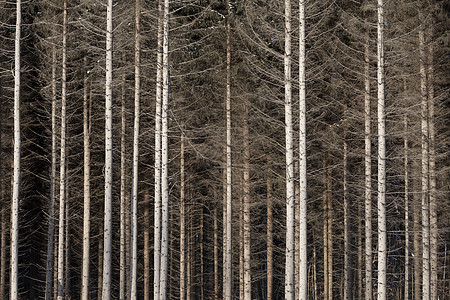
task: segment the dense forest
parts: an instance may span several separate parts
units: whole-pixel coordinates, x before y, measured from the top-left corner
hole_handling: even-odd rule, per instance
[[[449,255],[450,237],[450,160],[449,1],[440,0],[296,0],[103,0],[0,0],[0,170],[1,244],[0,299],[165,299],[268,299],[367,299],[402,299],[427,300],[450,299]]]

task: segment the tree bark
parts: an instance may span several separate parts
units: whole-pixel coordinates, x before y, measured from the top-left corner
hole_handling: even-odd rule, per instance
[[[184,135],[185,134],[181,133],[180,159],[180,300],[186,300],[186,284],[185,286],[186,278],[186,226],[185,217],[186,213],[185,208],[185,154]],[[215,233],[214,246],[215,246],[214,251],[215,265],[216,263],[216,244],[217,240],[216,239],[217,232],[216,228],[217,222],[215,219],[215,228],[214,235]],[[215,268],[215,276],[217,276],[216,267]],[[215,284],[215,291],[217,287]]]
[[[56,47],[54,43],[52,46],[52,77],[51,81],[52,95],[52,108],[51,117],[52,137],[51,160],[50,188],[49,215],[49,224],[47,238],[48,238],[47,247],[47,254],[46,277],[45,300],[51,300],[52,287],[54,258],[54,239],[55,201],[56,170],[56,162],[57,158],[56,153],[56,82]]]
[[[161,225],[161,255],[160,278],[160,283],[159,300],[166,300],[167,294],[168,263],[169,247],[169,195],[169,186],[168,182],[169,176],[168,172],[169,154],[169,140],[168,136],[169,118],[169,0],[164,0],[163,27],[163,37],[162,80],[162,93],[161,142],[161,164],[162,168],[161,173],[161,190],[162,194],[161,201],[162,206]]]
[[[292,103],[291,70],[291,4],[290,0],[285,0],[285,14],[284,18],[285,24],[285,38],[284,61],[284,76],[285,98],[285,150],[286,182],[286,228],[285,269],[285,300],[293,300],[295,293],[294,255],[295,251],[295,229],[294,190],[294,170],[293,147]]]
[[[65,190],[65,219],[65,264],[64,268],[65,278],[64,283],[65,287],[65,291],[64,293],[66,298],[71,298],[71,250],[70,227],[70,218],[69,220],[70,213],[70,209],[69,186],[69,176],[66,176],[65,185],[66,185]],[[68,161],[66,158],[66,172],[68,172]]]
[[[308,296],[307,285],[308,287],[307,246],[307,165],[306,142],[306,60],[305,25],[306,21],[305,16],[305,0],[299,0],[299,15],[300,25],[299,48],[299,82],[300,90],[299,103],[300,117],[299,129],[300,133],[299,140],[299,161],[300,199],[300,226],[299,233],[300,231],[299,251],[300,263],[299,270],[300,274],[299,293],[299,299],[306,300]]]
[[[64,228],[65,200],[66,162],[66,97],[67,93],[66,88],[66,76],[67,70],[66,66],[67,36],[67,1],[64,0],[63,17],[63,31],[62,38],[63,36],[62,55],[62,76],[61,81],[62,85],[61,96],[61,124],[60,147],[60,181],[59,210],[59,220],[58,257],[58,286],[57,299],[62,300],[64,296]]]
[[[377,72],[378,94],[378,180],[378,198],[377,202],[378,212],[378,275],[377,298],[379,300],[386,300],[386,277],[387,255],[387,243],[386,220],[386,162],[385,121],[385,103],[384,86],[385,82],[384,77],[384,40],[383,36],[384,32],[384,25],[383,0],[378,0],[378,13],[377,36]]]
[[[344,300],[352,300],[352,288],[351,267],[350,258],[351,260],[350,237],[350,221],[349,217],[350,211],[350,206],[348,194],[347,171],[347,165],[348,147],[346,137],[346,129],[344,130],[343,161],[343,192],[344,200],[343,198],[344,206]],[[346,118],[347,108],[345,108],[344,118]]]
[[[371,178],[372,174],[371,167],[371,110],[370,87],[370,58],[369,35],[369,29],[366,29],[365,43],[364,48],[364,56],[365,60],[364,67],[364,77],[365,121],[365,296],[364,300],[372,300],[373,295],[372,288],[372,194],[372,187]]]
[[[267,300],[273,300],[273,278],[274,274],[273,265],[273,209],[272,188],[272,184],[270,176],[268,173],[266,181],[267,201]]]
[[[328,257],[327,259],[328,265],[327,269],[328,273],[328,299],[331,300],[333,299],[333,241],[332,236],[333,220],[333,216],[332,211],[333,213],[332,198],[332,171],[330,166],[328,166],[327,171],[327,251]]]
[[[83,72],[84,76],[83,85],[83,136],[84,154],[83,195],[84,199],[83,214],[83,239],[82,274],[82,291],[81,300],[89,300],[89,284],[90,254],[90,120],[89,107],[88,90],[87,61],[87,57],[84,57],[83,62]]]
[[[418,177],[414,178],[413,176],[413,186],[414,190],[413,195],[413,218],[414,218],[413,222],[414,241],[413,239],[414,251],[414,259],[413,257],[414,265],[414,300],[421,300],[421,275],[422,271],[421,262],[421,233],[420,210],[421,205],[420,192],[420,182]],[[416,174],[420,174],[420,167],[417,161],[414,164],[414,170]]]
[[[137,296],[137,289],[136,285],[137,279],[137,238],[138,240],[137,232],[138,221],[137,218],[139,181],[138,177],[139,173],[138,166],[139,168],[139,142],[140,108],[140,53],[141,49],[140,42],[140,0],[136,0],[135,5],[135,85],[134,112],[133,152],[132,169],[131,213],[131,261],[130,280],[131,284],[130,293],[130,299],[135,300]],[[148,289],[144,293],[148,298]]]
[[[409,264],[409,234],[410,236],[409,229],[409,173],[408,162],[409,158],[408,141],[408,118],[406,115],[404,118],[404,180],[404,202],[405,210],[404,215],[405,221],[404,219],[405,225],[405,271],[404,278],[405,276],[404,289],[404,299],[409,300],[409,275],[410,271]],[[406,91],[406,86],[404,90]]]
[[[430,240],[429,207],[429,196],[428,192],[429,188],[429,175],[428,128],[428,110],[427,87],[426,68],[425,64],[427,59],[426,57],[425,48],[424,23],[421,8],[419,8],[419,19],[421,23],[419,27],[419,53],[421,85],[421,138],[422,162],[421,177],[422,189],[421,193],[422,207],[422,284],[422,300],[430,300]]]
[[[225,222],[226,230],[226,235],[225,262],[224,266],[225,270],[225,288],[224,300],[232,300],[232,280],[233,282],[232,273],[232,162],[231,139],[231,44],[230,40],[231,36],[231,23],[230,25],[231,11],[230,6],[227,0],[228,14],[226,28],[226,43],[227,47],[226,52],[226,224]]]
[[[162,17],[163,13],[163,0],[159,0],[158,5],[157,53],[156,94],[155,121],[155,181],[154,230],[154,298],[155,300],[159,299],[160,281],[161,246],[161,121],[162,99],[162,79],[163,57],[162,51],[163,37],[163,21]]]
[[[144,205],[144,275],[144,300],[150,300],[150,224],[149,205],[150,203],[148,190],[145,190],[144,198],[145,197],[143,205]]]
[[[324,289],[323,296],[324,294],[324,300],[329,300],[329,286],[330,284],[328,274],[329,273],[328,268],[329,267],[328,260],[329,255],[328,254],[328,221],[327,223],[328,217],[328,202],[327,179],[327,167],[328,169],[326,158],[323,161],[323,182],[324,188],[322,201],[322,210],[323,232],[323,263],[324,269],[323,273]]]
[[[108,0],[107,5],[107,19],[106,42],[106,59],[105,106],[105,165],[104,169],[105,177],[105,205],[104,221],[103,274],[102,297],[103,300],[109,300],[111,297],[111,282],[112,276],[111,272],[112,256],[112,186],[113,163],[112,150],[113,135],[112,130],[112,99],[113,53],[113,0]]]
[[[244,268],[244,300],[251,300],[252,291],[251,280],[251,226],[250,203],[250,147],[249,136],[248,113],[248,103],[245,101],[244,114],[243,141],[244,149],[244,163],[243,178],[244,182],[243,187],[243,237],[244,250],[243,252]]]

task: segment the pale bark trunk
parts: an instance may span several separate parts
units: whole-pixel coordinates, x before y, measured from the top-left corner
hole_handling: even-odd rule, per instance
[[[409,264],[409,234],[410,236],[409,229],[409,173],[408,162],[409,158],[408,147],[408,118],[406,115],[404,118],[404,180],[404,197],[405,215],[404,213],[405,223],[405,271],[404,278],[405,276],[404,291],[404,299],[409,300],[409,275],[410,271]],[[406,86],[404,90],[406,91]]]
[[[291,72],[291,5],[290,0],[285,0],[285,32],[284,75],[285,97],[285,150],[286,182],[286,238],[285,257],[285,300],[293,300],[295,295],[295,289],[294,258],[295,248],[294,227],[295,215],[294,206],[295,202],[294,195],[294,170],[293,147],[292,103]]]
[[[330,167],[328,167],[327,172],[327,251],[328,257],[327,259],[328,265],[327,269],[328,273],[328,299],[331,300],[333,299],[333,249],[332,230],[333,216],[332,211],[333,213],[332,200],[332,172]]]
[[[244,295],[244,253],[243,232],[243,198],[241,194],[239,201],[239,299],[243,299]],[[241,185],[242,187],[242,183],[241,181]]]
[[[2,205],[1,212],[1,234],[0,241],[1,245],[0,264],[0,298],[5,299],[6,293],[5,295],[6,287],[6,255],[7,247],[6,245],[7,227],[6,211],[8,207],[6,203],[5,192],[5,185],[3,181],[0,181]],[[1,146],[2,146],[0,143],[0,149],[2,149]],[[54,253],[50,252],[51,256]],[[51,278],[50,281],[51,284]],[[51,286],[50,289],[51,292]]]
[[[125,101],[126,83],[126,77],[125,72],[122,76],[121,107],[121,156],[120,167],[121,165],[120,173],[121,171],[120,180],[120,238],[119,277],[119,300],[125,300],[126,296],[126,284],[127,280],[126,273],[126,265],[127,267],[126,258],[126,242],[127,238],[126,229],[127,228],[126,221],[127,208],[126,193],[126,141],[125,139],[126,135],[126,105]]]
[[[161,201],[162,206],[161,225],[161,255],[160,278],[160,289],[159,294],[160,300],[165,300],[167,296],[168,261],[169,249],[168,245],[169,235],[169,189],[168,180],[169,176],[168,172],[169,154],[169,141],[168,137],[169,117],[169,0],[164,0],[163,27],[163,60],[162,69],[162,95],[161,146],[161,164],[162,168],[161,173],[161,190],[162,194]]]
[[[273,211],[272,188],[272,183],[270,178],[270,174],[269,174],[266,181],[267,201],[267,300],[273,300],[273,278],[274,274],[273,267]]]
[[[81,300],[89,300],[89,281],[90,255],[90,119],[88,97],[88,89],[87,62],[87,58],[84,56],[83,66],[84,76],[83,85],[84,83],[83,92],[83,136],[84,154],[83,195],[84,199],[83,216],[83,245],[82,268],[82,291]]]
[[[185,217],[186,213],[185,208],[185,164],[184,135],[182,132],[181,136],[180,159],[180,300],[186,300],[186,287],[185,283],[186,279],[186,232],[185,225],[186,227]],[[214,252],[215,264],[216,262],[216,250],[217,220],[215,220],[214,243]],[[217,276],[216,267],[215,268],[215,276]],[[215,289],[216,291],[216,284]]]
[[[224,266],[225,270],[225,289],[224,300],[231,300],[232,296],[232,280],[233,282],[232,273],[232,163],[231,140],[231,41],[230,43],[231,35],[231,26],[230,21],[231,15],[231,11],[228,4],[228,15],[226,28],[227,34],[226,41],[227,47],[226,52],[226,224],[225,222],[226,230],[226,237],[225,262]]]
[[[11,270],[10,277],[10,299],[14,300],[18,299],[18,244],[19,222],[19,202],[20,180],[20,154],[21,148],[20,125],[20,61],[20,49],[21,27],[21,1],[17,0],[16,5],[16,17],[15,40],[15,58],[14,81],[14,146],[13,169],[13,179],[12,183],[13,187],[11,211],[11,257],[10,266]]]
[[[428,46],[428,75],[427,73],[428,79],[427,83],[428,89],[428,122],[429,130],[429,177],[430,225],[430,299],[433,300],[438,299],[438,283],[437,279],[438,271],[438,231],[437,208],[436,160],[435,141],[435,128],[434,121],[435,123],[434,102],[434,64],[433,66],[434,50],[433,44],[431,41]],[[432,22],[428,28],[428,35],[431,40],[433,37],[433,29],[434,25]]]
[[[299,185],[294,179],[294,191],[295,203],[294,207],[295,211],[295,222],[294,220],[295,226],[294,230],[295,232],[295,246],[300,245],[300,225],[299,227],[300,221],[300,190]],[[295,291],[297,295],[300,289],[299,283],[300,285],[300,252],[298,246],[298,251],[295,251],[294,256],[295,256],[294,260],[295,270]],[[296,160],[294,160],[294,175],[297,180],[299,173],[299,162]]]
[[[204,275],[205,277],[204,268],[204,221],[203,206],[200,210],[200,228],[199,237],[200,267],[200,299],[204,299]]]
[[[346,137],[346,130],[344,130],[343,161],[343,192],[344,200],[343,198],[344,206],[344,299],[348,300],[352,299],[352,287],[351,274],[350,255],[351,257],[350,249],[350,245],[349,210],[349,204],[347,181],[347,163],[348,147]],[[346,112],[343,114],[346,115]]]
[[[373,295],[372,288],[372,194],[372,189],[371,178],[372,174],[371,167],[371,110],[370,87],[370,74],[369,70],[370,66],[369,30],[370,29],[366,29],[366,33],[364,49],[365,64],[364,65],[364,86],[365,90],[364,94],[365,104],[365,176],[365,295],[364,300],[372,300]]]
[[[156,93],[155,122],[155,182],[154,229],[154,298],[155,300],[159,299],[160,281],[161,245],[161,121],[162,99],[162,71],[163,57],[162,53],[163,33],[163,22],[162,17],[163,9],[162,0],[158,0],[158,5],[157,53]]]
[[[143,205],[144,205],[144,275],[144,300],[150,300],[150,229],[149,200],[149,194],[147,189],[144,196],[145,197]]]
[[[378,172],[378,197],[377,201],[378,215],[378,275],[377,298],[379,300],[386,300],[386,277],[387,255],[387,243],[386,220],[386,164],[385,125],[385,103],[384,86],[385,82],[384,77],[384,48],[383,29],[384,23],[383,0],[378,0],[377,48],[377,72],[378,94]]]
[[[420,183],[418,175],[415,179],[413,176],[413,189],[414,187],[413,196],[413,204],[412,202],[413,210],[413,227],[414,237],[413,241],[414,249],[414,255],[413,259],[414,263],[414,300],[421,300],[421,275],[422,271],[421,262],[421,233],[420,210],[421,205],[420,192]],[[420,174],[420,167],[417,160],[414,164],[414,174]]]
[[[102,299],[102,292],[103,272],[103,246],[104,246],[102,238],[104,233],[103,231],[103,227],[101,224],[99,227],[98,253],[98,271],[97,290],[97,299]]]
[[[248,105],[249,104],[245,103],[244,112],[244,116],[243,139],[244,150],[243,191],[243,239],[244,249],[243,253],[244,267],[244,300],[251,300],[251,259],[251,232],[250,197],[250,151],[249,136],[248,113]]]
[[[362,276],[363,268],[363,247],[362,242],[363,244],[362,237],[363,232],[362,225],[362,220],[361,201],[357,201],[357,212],[358,210],[357,217],[357,278],[356,283],[354,286],[355,290],[355,295],[357,295],[357,299],[363,299],[363,274]]]
[[[71,299],[71,286],[70,282],[71,274],[71,252],[70,247],[71,243],[70,234],[70,221],[69,217],[70,215],[69,180],[69,176],[66,176],[65,185],[66,185],[65,190],[65,230],[65,263],[64,270],[65,274],[64,277],[65,277],[64,281],[65,289],[64,293],[66,298]],[[68,161],[66,158],[66,172],[68,172]]]
[[[328,260],[328,225],[327,221],[328,217],[328,211],[327,207],[328,203],[327,180],[327,163],[325,158],[323,161],[323,184],[324,186],[322,208],[323,233],[323,267],[324,271],[323,272],[324,290],[323,294],[324,296],[323,300],[329,300],[329,286],[330,284],[328,278],[328,265],[329,267]]]
[[[66,66],[66,60],[67,28],[67,0],[64,1],[63,20],[63,31],[62,38],[63,36],[62,55],[62,76],[61,80],[62,84],[61,97],[61,124],[60,147],[60,181],[59,210],[59,219],[58,258],[58,286],[57,299],[62,300],[64,296],[64,229],[65,197],[66,164],[66,93],[67,95],[66,86],[66,75],[67,71]]]
[[[56,128],[56,48],[54,43],[52,46],[52,77],[51,81],[52,95],[52,111],[51,115],[52,137],[51,162],[50,187],[49,220],[47,250],[46,281],[45,300],[51,300],[52,287],[54,258],[54,238],[55,202],[56,167]]]
[[[137,219],[139,179],[138,181],[139,148],[140,102],[140,0],[136,0],[135,7],[135,27],[136,25],[135,34],[135,88],[134,111],[134,121],[133,144],[132,175],[131,207],[131,246],[130,295],[130,300],[135,300],[137,296],[137,289],[136,285],[137,281],[137,232],[138,221]],[[147,296],[148,291],[144,291]]]
[[[223,191],[222,208],[222,216],[223,214],[222,223],[222,298],[224,298],[226,294],[226,234],[227,226],[226,228],[227,212],[227,194],[226,171],[226,164],[225,164],[222,171],[222,187]],[[224,154],[226,157],[226,146],[224,150]]]
[[[300,32],[299,41],[299,87],[300,85],[299,106],[300,113],[299,120],[299,130],[300,134],[299,139],[299,170],[300,192],[300,200],[299,204],[300,216],[300,230],[299,252],[300,262],[299,271],[300,275],[299,284],[299,299],[306,300],[308,296],[307,285],[308,285],[307,262],[307,176],[306,131],[306,66],[305,31],[305,0],[299,0],[299,7]]]
[[[218,236],[218,223],[217,214],[217,210],[215,207],[214,212],[214,299],[217,300],[219,299],[219,255]],[[215,195],[214,199],[216,200],[217,196]],[[184,279],[182,282],[183,282],[184,285]],[[184,300],[184,298],[182,299],[179,300]],[[181,273],[180,276],[181,278]]]
[[[429,205],[428,191],[429,187],[428,177],[429,175],[428,148],[428,114],[427,83],[425,61],[426,63],[424,28],[422,13],[419,8],[419,17],[421,24],[419,28],[419,53],[421,85],[421,145],[422,155],[421,159],[422,163],[421,175],[422,189],[421,193],[422,207],[422,287],[422,300],[430,300],[430,248]]]
[[[106,42],[106,59],[105,106],[105,165],[104,169],[105,177],[105,190],[104,235],[103,274],[102,297],[103,300],[109,300],[111,297],[110,293],[111,289],[111,284],[112,244],[112,176],[113,169],[112,144],[112,94],[113,64],[113,48],[113,0],[108,0],[107,5],[107,19]]]

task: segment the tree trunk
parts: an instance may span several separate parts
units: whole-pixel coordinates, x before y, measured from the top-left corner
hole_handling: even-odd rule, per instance
[[[18,244],[19,222],[19,202],[20,180],[20,162],[21,158],[20,154],[21,148],[20,123],[20,74],[20,49],[21,27],[21,1],[17,0],[16,5],[16,17],[15,40],[15,58],[14,81],[14,134],[13,181],[13,190],[11,210],[11,259],[10,263],[11,267],[10,280],[10,299],[14,300],[18,299]]]
[[[295,225],[294,196],[294,170],[293,147],[293,136],[292,113],[291,63],[291,5],[290,0],[285,0],[285,42],[284,65],[285,106],[285,150],[286,182],[286,222],[285,275],[285,300],[293,300],[295,293],[295,285],[294,281],[295,277],[294,260],[295,246],[294,229]]]
[[[65,192],[65,199],[66,201],[65,210],[65,264],[64,268],[65,276],[64,274],[65,280],[64,279],[65,289],[65,298],[71,298],[71,286],[70,282],[71,278],[71,253],[70,246],[71,248],[70,229],[70,218],[69,220],[70,212],[69,187],[69,176],[66,176],[65,185],[66,185]],[[68,161],[66,158],[66,172],[68,172]]]
[[[305,0],[299,0],[299,18],[300,22],[299,27],[300,34],[299,39],[299,84],[300,88],[299,105],[300,114],[299,129],[300,133],[299,140],[299,163],[300,167],[299,171],[300,191],[300,230],[299,250],[300,262],[299,270],[300,274],[299,293],[299,299],[306,300],[308,296],[307,285],[308,287],[307,260],[307,172],[306,135],[306,61],[305,25],[306,21],[305,16]]]
[[[56,162],[57,158],[56,153],[56,86],[56,47],[54,43],[52,46],[52,77],[51,81],[52,95],[52,110],[51,115],[52,137],[51,160],[50,188],[49,215],[49,224],[47,238],[48,238],[47,247],[46,281],[45,298],[47,300],[51,299],[52,288],[54,257],[54,238],[55,202],[56,169]]]
[[[150,203],[148,190],[146,190],[144,196],[145,197],[143,205],[144,205],[144,300],[150,300],[150,226],[149,205]]]
[[[344,300],[352,300],[352,290],[351,265],[350,261],[351,257],[350,240],[350,227],[349,225],[350,221],[349,216],[350,210],[350,206],[348,194],[347,173],[347,163],[348,147],[346,137],[346,129],[344,130],[343,161],[343,192],[344,200],[343,198],[344,206]],[[346,118],[346,110],[343,117]],[[344,109],[347,110],[347,108]]]
[[[67,93],[66,88],[66,76],[67,70],[66,66],[67,28],[67,1],[64,0],[63,23],[63,34],[62,57],[62,76],[61,80],[62,84],[61,97],[61,124],[60,147],[60,184],[59,207],[59,224],[58,253],[58,288],[57,299],[62,300],[64,297],[64,225],[65,203],[66,159],[66,97]]]
[[[6,268],[7,270],[6,263],[7,247],[6,243],[7,229],[7,222],[6,211],[8,207],[6,203],[5,192],[5,186],[3,180],[1,180],[0,183],[1,192],[2,206],[0,210],[1,212],[1,235],[0,239],[1,247],[0,252],[1,250],[0,257],[0,298],[5,299],[6,293],[5,295],[6,289]],[[2,149],[1,146],[2,146],[0,143],[0,149]],[[54,253],[50,252],[51,256]],[[3,179],[3,175],[2,177],[1,179]],[[50,289],[51,292],[51,286]],[[52,245],[53,247],[53,242]],[[51,283],[51,278],[50,281]]]
[[[126,75],[125,72],[122,76],[121,105],[121,140],[120,181],[120,243],[119,266],[119,300],[126,300],[126,282],[128,281],[126,275],[127,259],[126,254],[127,234],[126,227],[127,229],[126,219],[127,211],[126,188],[126,129],[127,125],[126,118],[126,105],[125,101],[126,93]],[[125,60],[125,54],[123,58]]]
[[[231,140],[231,44],[230,40],[231,36],[231,23],[230,25],[231,12],[230,5],[228,5],[227,31],[226,43],[227,47],[226,52],[226,224],[225,222],[226,230],[226,235],[225,262],[224,266],[225,270],[225,288],[224,300],[232,300],[232,280],[233,282],[232,273],[232,163]]]
[[[104,244],[103,243],[102,237],[104,233],[103,231],[103,227],[100,223],[99,227],[99,231],[98,250],[98,270],[97,291],[97,299],[102,299],[102,293],[103,273],[103,248]]]
[[[83,85],[83,136],[84,154],[83,195],[84,199],[83,214],[83,239],[82,274],[82,291],[81,300],[89,300],[89,286],[90,252],[90,121],[88,93],[87,61],[87,57],[84,57],[83,62],[83,72],[84,76]]]
[[[272,184],[270,176],[268,173],[266,181],[267,201],[267,300],[273,300],[273,278],[274,274],[273,265],[273,209],[272,188]]]
[[[184,135],[185,134],[181,133],[180,159],[180,300],[186,300],[186,291],[185,287],[186,277],[186,226],[185,217],[186,213],[185,208],[185,164]],[[215,229],[214,233],[215,235],[214,246],[216,247],[216,240],[217,231],[216,228],[217,222],[215,219]],[[216,262],[216,248],[214,247],[214,252],[215,264]],[[216,267],[215,269],[215,276],[217,276]],[[215,287],[216,290],[216,284]]]
[[[414,300],[421,300],[421,262],[421,234],[420,211],[421,206],[420,201],[420,183],[418,177],[414,178],[413,176],[413,189],[414,187],[413,196],[413,222],[414,241],[413,239],[414,251],[414,259],[413,257],[414,265]],[[420,168],[417,161],[414,164],[414,168],[415,174],[420,174]]]
[[[429,214],[429,197],[428,193],[429,185],[428,178],[429,174],[428,147],[428,114],[427,83],[425,61],[426,63],[425,43],[423,18],[421,8],[419,8],[419,18],[421,23],[419,29],[419,45],[421,88],[421,136],[422,164],[421,175],[422,189],[421,193],[422,211],[422,287],[422,300],[430,300],[430,237]]]
[[[429,130],[428,128],[429,140],[429,186],[430,232],[430,299],[433,300],[438,299],[438,283],[437,279],[438,271],[438,231],[437,208],[437,201],[436,166],[435,135],[435,124],[434,101],[434,67],[433,63],[434,53],[433,41],[428,44],[428,75],[427,73],[428,79],[427,83],[428,91],[428,122]],[[432,22],[428,27],[428,35],[431,40],[433,37],[434,24]]]
[[[166,300],[167,294],[168,262],[169,248],[168,249],[169,231],[169,186],[168,182],[169,176],[168,172],[169,154],[169,140],[168,136],[169,118],[169,0],[164,0],[163,29],[163,42],[162,87],[162,94],[161,145],[161,164],[162,168],[161,173],[161,189],[162,195],[161,202],[162,206],[161,225],[161,255],[160,278],[160,289],[159,294],[160,300]]]
[[[409,229],[409,176],[408,159],[409,161],[408,152],[408,118],[406,115],[404,118],[404,178],[404,200],[405,212],[404,216],[405,220],[404,219],[405,225],[405,271],[404,278],[405,276],[404,289],[404,299],[409,300],[409,275],[410,271],[409,264],[409,234],[410,236]],[[404,90],[406,91],[406,85]]]
[[[112,244],[112,183],[113,166],[112,147],[112,94],[112,89],[113,47],[113,0],[108,0],[107,5],[107,19],[106,42],[106,65],[105,112],[105,168],[104,166],[105,179],[104,230],[103,280],[102,293],[102,300],[108,300],[111,298],[111,284]]]
[[[162,99],[162,80],[163,56],[162,52],[163,34],[163,21],[162,17],[163,11],[163,0],[159,0],[158,5],[157,53],[156,93],[155,122],[155,181],[154,230],[154,300],[159,299],[160,281],[161,246],[161,121]]]
[[[131,207],[131,269],[130,280],[131,284],[130,293],[130,299],[135,300],[137,296],[137,289],[136,285],[137,279],[137,238],[138,240],[137,232],[138,221],[137,219],[139,180],[138,181],[139,149],[140,101],[140,0],[136,0],[135,7],[135,80],[134,121],[133,144],[132,176]],[[148,291],[144,291],[147,296]]]
[[[217,217],[218,217],[216,208],[214,208],[214,261],[214,300],[219,300],[219,255],[218,236],[218,221]],[[217,197],[216,193],[214,198],[216,201]],[[180,300],[184,300],[185,299],[180,297]],[[180,270],[180,278],[181,276],[181,268]],[[183,281],[182,280],[184,286],[184,279]],[[185,234],[184,231],[183,234]]]
[[[364,300],[372,300],[373,295],[372,288],[372,195],[372,187],[371,178],[372,174],[371,167],[371,110],[370,87],[370,58],[369,35],[369,29],[366,29],[365,43],[364,48],[364,56],[365,60],[364,67],[364,90],[365,88],[364,96],[365,102],[364,106],[365,112],[365,295]]]
[[[244,116],[243,139],[244,151],[243,155],[244,157],[243,184],[243,239],[244,249],[243,253],[244,267],[244,300],[252,300],[251,295],[252,288],[251,285],[251,228],[250,201],[250,144],[249,140],[248,107],[248,103],[244,102]]]
[[[384,77],[384,48],[383,29],[384,23],[383,0],[378,0],[377,48],[377,74],[378,96],[378,182],[378,199],[377,203],[378,213],[378,275],[377,298],[379,300],[386,300],[386,277],[387,255],[387,243],[386,220],[386,202],[385,198],[386,194],[386,160],[385,125],[385,103],[384,86],[385,82]]]
[[[328,208],[327,210],[328,203],[327,180],[327,167],[328,169],[326,158],[323,161],[323,182],[324,188],[323,195],[322,210],[323,232],[323,263],[324,269],[323,273],[324,289],[324,300],[329,300],[329,285],[332,283],[329,283],[328,270],[328,256],[329,258],[328,251],[328,225],[327,221],[328,217]]]
[[[327,269],[328,273],[328,299],[331,300],[333,299],[333,249],[332,230],[333,216],[332,211],[333,213],[332,200],[332,172],[331,167],[328,166],[327,171],[327,251],[328,257],[327,259],[328,265]]]

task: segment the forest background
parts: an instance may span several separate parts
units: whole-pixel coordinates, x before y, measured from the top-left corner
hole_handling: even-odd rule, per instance
[[[384,289],[383,299],[450,299],[448,260],[450,206],[449,200],[449,1],[331,1],[246,1],[154,1],[40,0],[18,1],[0,0],[0,128],[1,246],[0,299],[271,299],[372,299]],[[380,180],[380,160],[385,162],[385,177]],[[380,124],[385,124],[385,135],[380,133]],[[385,140],[385,154],[380,150]]]

